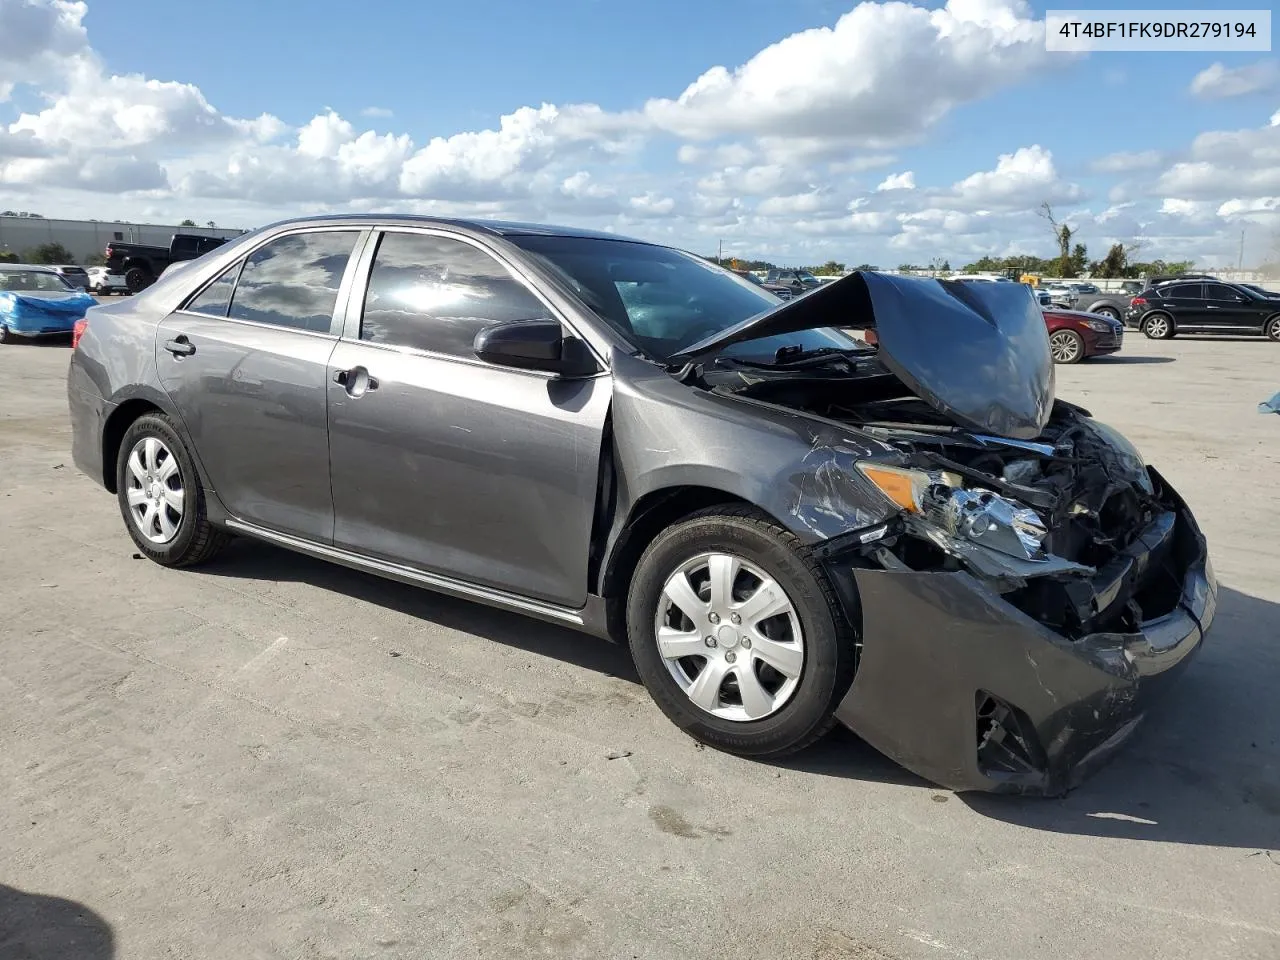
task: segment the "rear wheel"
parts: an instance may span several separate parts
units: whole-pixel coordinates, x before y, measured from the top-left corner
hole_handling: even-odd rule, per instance
[[[204,492],[190,455],[168,417],[157,413],[144,415],[129,426],[121,444],[117,464],[117,486],[119,505],[130,535],[140,551],[157,563],[173,567],[193,566],[211,559],[231,538],[208,522]]]
[[[731,753],[760,758],[782,757],[814,742],[835,724],[834,711],[851,683],[855,662],[855,641],[823,570],[793,535],[750,509],[727,506],[701,511],[659,535],[641,557],[631,584],[627,615],[629,644],[639,673],[656,704],[675,724],[698,740]]]
[[[1268,319],[1264,326],[1264,333],[1271,341],[1280,341],[1280,313]]]
[[[1098,315],[1104,316],[1114,320],[1119,320],[1120,316],[1119,311],[1113,307],[1104,305],[1094,308],[1092,312]]]
[[[1066,364],[1078,363],[1085,356],[1085,345],[1082,337],[1074,331],[1067,329],[1063,329],[1054,332],[1050,337],[1051,354],[1055,363]]]
[[[1172,320],[1167,314],[1157,313],[1146,316],[1142,323],[1141,329],[1145,336],[1151,339],[1159,340],[1171,338],[1174,334],[1175,330]]]
[[[153,281],[149,272],[139,267],[132,267],[127,270],[124,277],[126,285],[131,293],[141,292]]]

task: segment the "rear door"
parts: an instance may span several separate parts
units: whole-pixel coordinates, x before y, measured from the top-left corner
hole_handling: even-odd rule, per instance
[[[1182,283],[1160,288],[1162,305],[1173,318],[1177,327],[1198,328],[1205,326],[1207,312],[1202,283]]]
[[[327,229],[295,232],[265,242],[227,270],[161,323],[157,335],[157,366],[162,383],[178,409],[216,494],[234,517],[267,528],[326,543],[332,541],[333,513],[328,474],[327,401],[328,361],[336,343],[342,294],[350,286],[353,254],[362,235],[358,229]]]
[[[605,420],[612,392],[608,375],[575,381],[480,362],[471,348],[476,332],[493,323],[523,319],[563,319],[507,264],[473,240],[438,230],[389,230],[368,247],[360,275],[368,280],[353,287],[344,336],[329,362],[329,437],[336,547],[571,608],[585,603],[589,549]]]

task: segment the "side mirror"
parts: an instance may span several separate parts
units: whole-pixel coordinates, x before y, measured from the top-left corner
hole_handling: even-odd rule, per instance
[[[551,319],[531,319],[496,324],[483,329],[476,335],[473,346],[476,356],[487,362],[506,367],[555,373],[565,377],[579,377],[591,375],[599,371],[598,365],[584,343],[575,337],[565,335],[559,322]]]

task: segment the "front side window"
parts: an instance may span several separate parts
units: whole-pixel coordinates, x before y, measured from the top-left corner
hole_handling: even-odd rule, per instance
[[[551,315],[547,307],[501,263],[483,250],[455,238],[422,234],[388,232],[382,236],[375,256],[366,295],[360,333],[362,340],[474,359],[474,338],[480,330],[498,323],[520,320],[543,319]]]
[[[289,235],[267,243],[247,257],[232,296],[228,313],[231,318],[314,332],[328,332],[331,328],[339,287],[359,233],[355,230],[314,232]]]
[[[629,241],[578,237],[517,235],[508,240],[531,254],[572,289],[578,298],[607,324],[649,356],[664,361],[688,347],[760,313],[780,306],[774,295],[705,260],[671,248]],[[785,344],[807,343],[806,337],[830,346],[830,339],[811,331],[785,337]],[[761,340],[760,350],[772,345]]]
[[[1205,295],[1206,299],[1218,301],[1236,302],[1243,299],[1234,289],[1224,284],[1218,283],[1210,283],[1205,285]]]

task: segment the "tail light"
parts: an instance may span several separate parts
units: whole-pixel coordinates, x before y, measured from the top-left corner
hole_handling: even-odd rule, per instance
[[[1147,301],[1144,297],[1136,296],[1131,299],[1130,304],[1131,307],[1146,305]]]
[[[81,318],[74,323],[72,334],[72,348],[75,349],[80,341],[88,325],[88,318]]]

